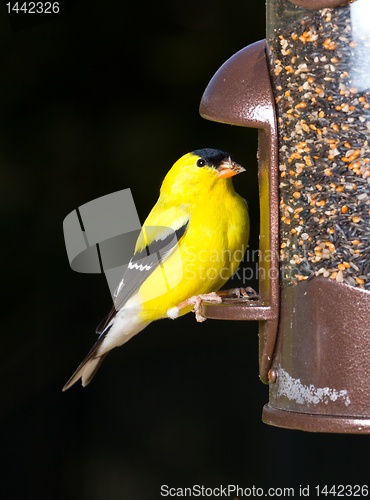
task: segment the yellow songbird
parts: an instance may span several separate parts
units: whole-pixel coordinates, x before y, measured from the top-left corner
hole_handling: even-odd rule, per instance
[[[204,320],[199,313],[200,300],[222,301],[215,293],[221,288],[237,269],[247,247],[249,234],[249,219],[246,201],[235,192],[231,177],[246,170],[233,161],[228,153],[214,149],[200,149],[184,155],[171,167],[162,184],[159,198],[147,218],[137,241],[134,254],[118,287],[113,309],[97,329],[100,337],[62,390],[67,389],[81,378],[83,387],[90,382],[103,360],[110,350],[124,343],[147,326],[152,321],[163,318],[175,319],[194,308],[198,322]]]

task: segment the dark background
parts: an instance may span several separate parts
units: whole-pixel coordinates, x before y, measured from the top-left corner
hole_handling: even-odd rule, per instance
[[[173,323],[169,319],[153,324],[122,348],[113,351],[88,389],[77,385],[64,394],[60,390],[95,340],[95,327],[112,305],[104,275],[81,275],[70,270],[61,226],[65,216],[81,204],[121,189],[130,187],[142,222],[157,199],[160,182],[172,163],[184,153],[202,147],[216,147],[232,152],[235,160],[247,167],[247,172],[235,180],[236,189],[249,200],[251,219],[251,248],[258,248],[257,131],[204,121],[197,111],[204,88],[219,66],[239,49],[264,37],[264,3],[238,0],[174,0],[130,3],[111,0],[64,2],[64,14],[39,21],[8,19],[4,3],[0,5],[0,142],[3,317],[2,321],[0,378],[1,452],[0,483],[2,499],[144,500],[160,498],[160,486],[187,487],[197,484],[209,487],[231,484],[247,487],[295,487],[311,485],[311,491],[316,484],[367,484],[369,437],[303,433],[270,427],[261,422],[262,407],[268,400],[268,389],[258,379],[257,323],[208,321],[197,325],[192,314]]]

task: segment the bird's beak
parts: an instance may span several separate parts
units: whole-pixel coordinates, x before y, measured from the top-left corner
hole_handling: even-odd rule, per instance
[[[244,168],[240,165],[232,161],[230,157],[227,160],[220,164],[217,168],[218,174],[218,178],[228,178],[236,175],[240,173],[245,171],[245,168]]]

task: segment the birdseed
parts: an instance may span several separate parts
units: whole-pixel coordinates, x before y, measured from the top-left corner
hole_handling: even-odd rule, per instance
[[[370,31],[364,33],[354,23],[349,5],[331,9],[314,10],[276,33],[268,40],[270,51],[269,60],[277,109],[279,136],[280,214],[280,258],[284,286],[321,275],[327,278],[365,289],[370,288],[370,60]]]

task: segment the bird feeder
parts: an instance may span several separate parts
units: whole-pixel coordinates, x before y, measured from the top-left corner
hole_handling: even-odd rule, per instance
[[[370,6],[368,0],[267,0],[267,38],[243,49],[228,60],[212,78],[202,98],[200,112],[203,117],[214,121],[259,129],[260,251],[259,301],[226,301],[222,304],[205,304],[203,314],[207,317],[221,319],[259,320],[259,343],[260,379],[269,385],[269,402],[263,409],[263,421],[268,424],[288,428],[319,432],[370,433],[370,27],[369,22]]]

